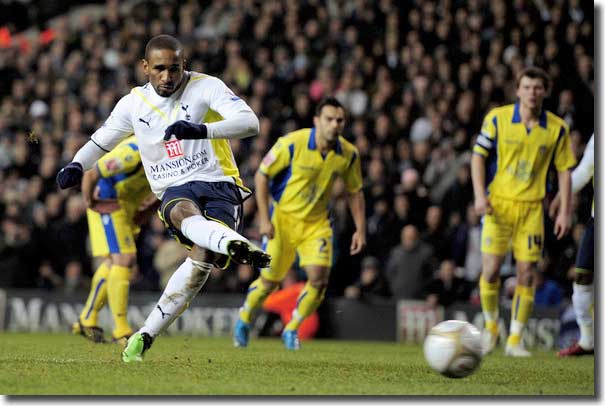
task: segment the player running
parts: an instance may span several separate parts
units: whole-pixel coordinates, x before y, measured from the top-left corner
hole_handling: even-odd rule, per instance
[[[228,140],[253,136],[258,133],[259,121],[248,105],[238,97],[218,78],[195,72],[186,71],[182,45],[176,38],[166,35],[159,35],[147,42],[142,67],[150,82],[134,89],[119,101],[104,124],[76,154],[72,162],[57,174],[57,183],[63,189],[79,184],[84,169],[88,169],[102,156],[113,149],[119,142],[133,133],[136,137],[146,175],[152,190],[162,202],[159,211],[160,216],[178,241],[191,248],[189,256],[171,277],[161,297],[141,329],[130,337],[122,356],[123,362],[142,361],[144,352],[149,349],[155,337],[181,314],[205,283],[214,264],[225,268],[229,260],[265,268],[271,257],[256,247],[238,232],[242,225],[242,202],[252,194],[241,180]]]
[[[500,283],[499,272],[505,256],[511,245],[516,262],[517,284],[512,303],[510,332],[504,353],[509,356],[524,357],[532,355],[523,347],[521,340],[523,329],[532,311],[535,293],[534,276],[537,262],[541,256],[544,242],[543,205],[547,173],[552,162],[556,168],[561,199],[561,208],[556,216],[554,230],[557,239],[562,238],[570,229],[570,208],[571,190],[570,170],[576,163],[570,144],[569,129],[564,120],[543,109],[543,100],[548,94],[550,79],[542,69],[532,67],[521,72],[517,81],[517,103],[496,108],[487,114],[473,150],[472,165],[472,179],[477,213],[483,216],[482,238],[482,271],[479,283],[481,304],[485,320],[484,339],[484,353],[492,352],[498,336],[499,295]]]
[[[238,347],[247,347],[251,323],[256,312],[270,293],[277,288],[298,255],[300,265],[306,272],[308,279],[298,298],[291,320],[284,328],[282,338],[287,349],[298,350],[300,346],[297,331],[303,320],[321,304],[327,287],[333,254],[332,239],[333,233],[328,216],[328,205],[334,180],[338,175],[343,178],[348,194],[348,201],[356,228],[352,237],[350,255],[358,254],[366,245],[365,210],[359,154],[355,146],[341,136],[345,123],[345,110],[335,98],[327,98],[318,105],[314,119],[314,128],[295,131],[280,138],[264,158],[255,176],[256,197],[258,209],[260,233],[268,239],[264,247],[272,258],[270,266],[262,269],[259,277],[250,286],[234,330],[234,344]]]

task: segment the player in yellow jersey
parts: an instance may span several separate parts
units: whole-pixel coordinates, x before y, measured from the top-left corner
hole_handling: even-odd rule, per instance
[[[86,172],[82,181],[82,193],[88,207],[87,216],[93,257],[103,258],[102,262],[94,274],[89,295],[78,321],[74,323],[72,329],[75,334],[81,334],[95,342],[104,342],[103,330],[98,326],[97,317],[99,311],[107,301],[114,320],[113,340],[117,342],[125,341],[133,332],[127,320],[128,291],[131,269],[136,263],[136,249],[135,240],[139,232],[139,224],[143,213],[148,213],[153,209],[155,198],[151,191],[144,172],[135,138],[129,137],[123,141],[113,150],[98,161],[96,167]]]
[[[234,346],[247,347],[251,323],[256,312],[270,293],[277,288],[298,255],[300,266],[305,270],[308,279],[299,297],[290,322],[284,328],[282,338],[287,349],[296,350],[300,348],[297,331],[302,321],[320,305],[325,294],[333,256],[332,239],[333,234],[328,217],[328,205],[334,179],[339,175],[344,181],[348,194],[348,201],[356,228],[352,237],[350,255],[358,254],[366,245],[365,216],[365,201],[363,196],[360,160],[358,150],[341,135],[345,122],[345,110],[336,98],[327,98],[318,105],[314,119],[314,128],[295,131],[280,138],[264,158],[255,176],[256,197],[259,213],[259,231],[266,239],[263,247],[272,259],[269,267],[262,269],[259,277],[250,286],[234,330]]]
[[[510,334],[506,342],[505,354],[509,356],[531,356],[521,342],[523,329],[532,311],[535,293],[534,276],[536,265],[542,254],[544,238],[543,209],[547,175],[551,162],[556,167],[561,197],[561,208],[555,219],[554,232],[558,240],[568,232],[571,226],[569,210],[571,195],[570,169],[576,164],[570,145],[569,129],[564,120],[543,109],[543,101],[549,92],[550,79],[543,70],[534,67],[523,70],[517,79],[517,103],[492,109],[486,116],[474,147],[471,165],[476,212],[483,216],[481,251],[482,255],[482,271],[479,283],[481,303],[486,326],[483,332],[483,350],[485,354],[492,352],[498,338],[499,294],[500,283],[499,272],[505,255],[511,247],[516,261],[517,283],[511,307]]]

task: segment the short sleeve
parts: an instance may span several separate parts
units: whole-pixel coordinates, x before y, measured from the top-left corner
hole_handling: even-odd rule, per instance
[[[269,151],[265,156],[262,161],[259,168],[260,172],[272,178],[291,164],[292,159],[294,152],[294,144],[285,140],[281,137]]]
[[[562,125],[559,134],[556,145],[555,152],[554,163],[557,171],[561,172],[570,169],[576,165],[576,160],[571,147],[571,140],[569,134],[569,130],[567,125]]]
[[[347,168],[343,175],[343,179],[345,183],[346,190],[350,193],[354,193],[360,191],[363,184],[359,154],[357,150],[354,150],[351,159]]]
[[[481,130],[477,138],[476,142],[473,148],[473,152],[483,156],[488,157],[493,148],[495,148],[496,143],[497,131],[497,118],[495,110],[491,110],[485,117],[482,124]]]

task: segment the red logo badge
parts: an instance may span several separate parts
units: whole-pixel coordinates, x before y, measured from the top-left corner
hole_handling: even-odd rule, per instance
[[[182,156],[183,154],[182,148],[179,140],[173,140],[175,141],[165,142],[165,148],[168,154],[169,158],[173,158],[175,157]]]

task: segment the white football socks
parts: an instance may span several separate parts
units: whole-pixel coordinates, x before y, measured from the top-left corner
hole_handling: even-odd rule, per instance
[[[227,246],[229,241],[238,240],[248,242],[248,240],[235,231],[226,226],[215,221],[209,221],[199,214],[185,218],[181,223],[181,232],[189,239],[197,245],[212,251],[228,255]]]
[[[154,337],[164,330],[169,327],[172,322],[177,319],[200,290],[207,280],[213,266],[213,264],[194,260],[187,258],[184,263],[179,266],[169,280],[159,301],[149,315],[139,332],[148,334]]]
[[[594,348],[594,341],[593,318],[591,312],[591,307],[593,304],[593,284],[587,285],[580,285],[574,282],[572,299],[574,311],[576,316],[576,320],[580,329],[580,336],[579,345],[584,349],[589,350]]]

